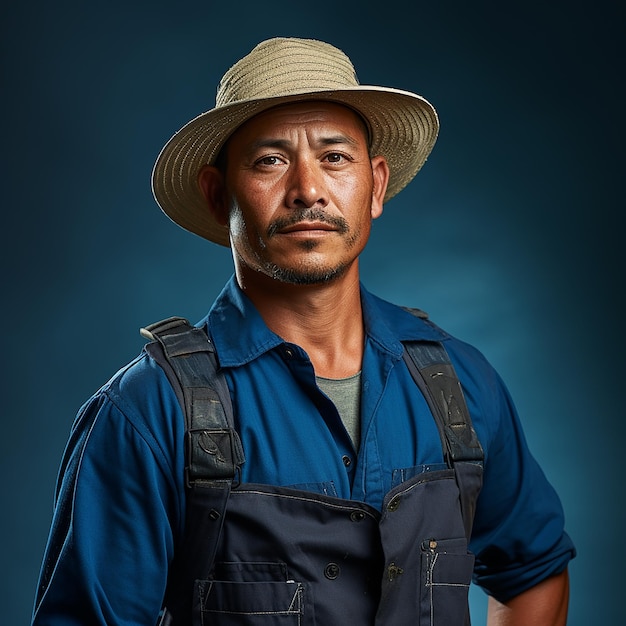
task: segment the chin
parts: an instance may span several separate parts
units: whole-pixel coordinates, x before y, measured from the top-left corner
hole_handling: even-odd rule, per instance
[[[325,268],[321,267],[301,268],[286,268],[275,266],[270,267],[270,274],[275,280],[289,284],[300,285],[316,285],[328,283],[341,276],[345,273],[347,266],[342,265],[337,267]]]

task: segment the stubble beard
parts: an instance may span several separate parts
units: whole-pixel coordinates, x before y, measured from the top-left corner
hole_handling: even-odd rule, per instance
[[[324,284],[330,282],[344,274],[347,269],[347,265],[343,264],[333,267],[326,267],[286,268],[280,267],[274,264],[269,264],[267,268],[267,272],[274,279],[281,282],[296,285],[313,285]]]
[[[341,276],[348,270],[349,263],[344,262],[331,266],[325,266],[321,264],[308,263],[305,257],[300,267],[282,267],[270,262],[266,267],[269,273],[274,279],[285,283],[297,285],[316,285],[328,283]],[[348,222],[343,218],[338,216],[329,216],[322,210],[310,208],[293,214],[287,218],[280,218],[274,221],[268,228],[268,241],[280,230],[296,224],[302,221],[317,221],[331,225],[334,229],[337,235],[344,239],[345,250],[351,250],[359,239],[360,229],[355,232],[351,232]],[[320,243],[314,239],[304,240],[299,244],[301,249],[304,253],[313,253]]]
[[[295,285],[319,285],[328,283],[342,276],[348,269],[352,263],[344,261],[335,265],[324,265],[322,261],[316,263],[306,256],[314,253],[320,242],[313,238],[302,241],[298,244],[304,256],[298,266],[279,265],[264,257],[263,252],[268,247],[260,235],[257,241],[258,251],[248,242],[243,242],[249,254],[241,255],[242,249],[237,255],[242,263],[253,269],[280,282]],[[357,244],[361,236],[361,228],[357,227],[356,231],[352,232],[348,223],[343,217],[327,215],[322,209],[308,208],[294,213],[288,217],[284,217],[273,221],[269,226],[266,233],[267,241],[271,241],[272,237],[279,236],[281,230],[304,221],[316,221],[325,223],[332,226],[336,234],[344,240],[344,250],[349,251]],[[251,263],[245,261],[246,257],[255,260]],[[244,225],[242,220],[240,226]]]

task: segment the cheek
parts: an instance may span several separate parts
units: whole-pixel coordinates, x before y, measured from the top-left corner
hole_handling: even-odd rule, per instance
[[[344,215],[352,225],[353,229],[358,230],[364,233],[368,233],[371,226],[373,201],[371,180],[367,179],[363,179],[360,184],[355,186],[348,190],[344,189],[342,194],[338,199],[348,213]]]
[[[257,250],[265,247],[265,243],[262,234],[264,230],[261,224],[257,223],[250,214],[243,211],[239,204],[233,203],[230,210],[229,217],[229,224],[230,236],[233,246],[239,250],[242,255],[246,250],[249,254],[253,250]]]
[[[368,213],[372,203],[373,183],[371,171],[368,169],[357,174],[349,173],[344,177],[339,177],[329,183],[329,187],[332,191],[333,195],[345,206],[357,206],[367,208]]]
[[[272,189],[265,185],[260,185],[257,181],[244,178],[240,178],[230,187],[239,191],[232,193],[230,200],[229,227],[238,229],[239,233],[247,229],[250,234],[252,230],[264,231],[263,224],[271,212],[270,208],[273,204]]]

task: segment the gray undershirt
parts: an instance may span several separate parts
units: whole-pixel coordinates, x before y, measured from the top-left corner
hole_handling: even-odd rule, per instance
[[[334,403],[345,427],[352,440],[355,450],[359,450],[360,436],[361,371],[351,377],[340,379],[333,379],[318,377],[316,375],[316,381],[319,387]]]

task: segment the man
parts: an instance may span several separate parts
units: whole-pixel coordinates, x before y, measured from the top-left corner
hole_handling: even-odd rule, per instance
[[[263,42],[224,74],[214,109],[191,121],[168,142],[154,166],[153,189],[161,208],[182,227],[232,249],[235,273],[203,322],[225,380],[245,458],[228,497],[224,515],[212,507],[204,518],[188,510],[189,463],[185,451],[185,421],[176,388],[165,366],[149,351],[122,370],[80,409],[62,465],[52,531],[42,572],[34,616],[34,624],[151,624],[167,604],[164,620],[198,624],[432,624],[449,626],[468,623],[467,594],[471,576],[490,594],[489,625],[558,625],[566,623],[568,591],[567,565],[575,550],[563,528],[563,515],[558,498],[527,449],[517,414],[499,377],[476,350],[448,335],[420,314],[399,308],[370,295],[360,283],[358,260],[386,200],[398,193],[422,167],[436,139],[439,124],[433,107],[418,95],[393,89],[358,85],[350,60],[336,48],[318,41],[280,38]],[[406,355],[415,346],[443,346],[458,377],[470,413],[455,444],[467,458],[449,454],[450,435],[444,436]],[[200,549],[185,565],[210,561],[207,575],[189,577],[180,560],[191,527],[199,527],[201,543],[218,520],[222,525],[214,559]],[[449,412],[464,402],[452,391],[444,393]],[[222,450],[204,442],[205,453],[220,457]]]

